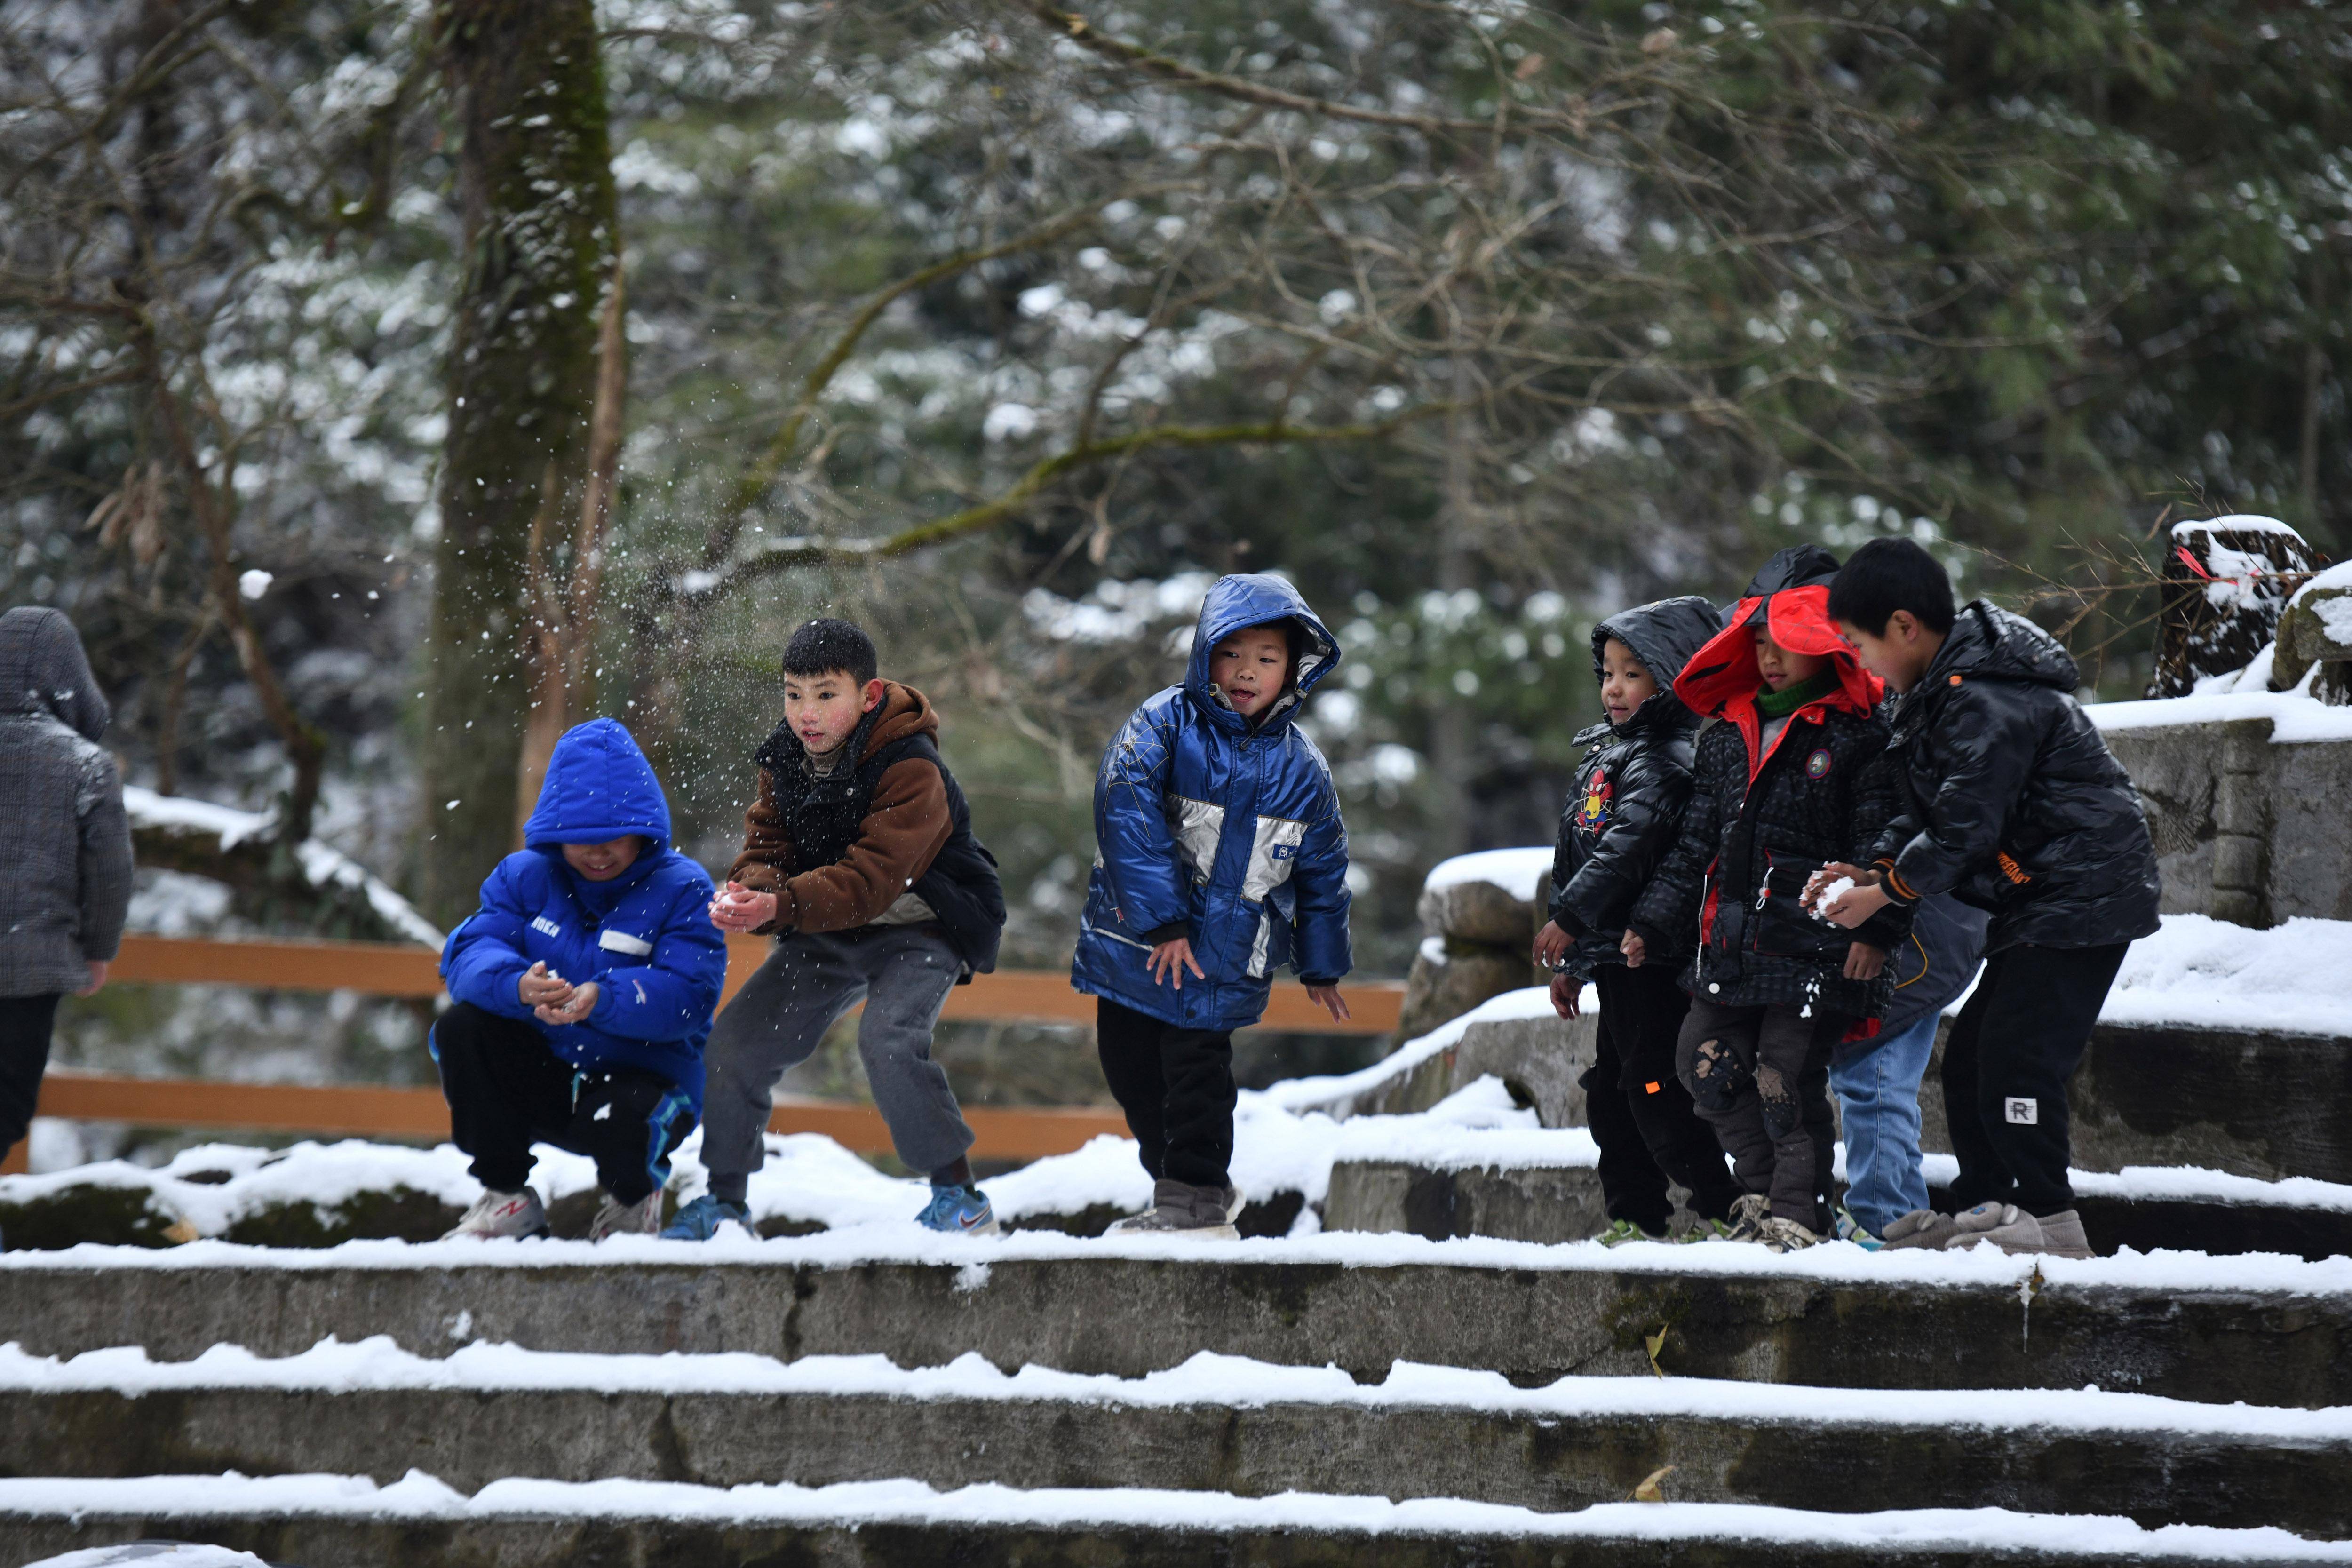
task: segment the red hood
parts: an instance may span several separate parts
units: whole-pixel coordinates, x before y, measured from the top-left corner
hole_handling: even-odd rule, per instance
[[[1753,648],[1752,629],[1759,614],[1765,616],[1772,640],[1792,652],[1827,657],[1839,679],[1838,688],[1798,710],[1801,713],[1840,709],[1866,717],[1883,695],[1883,681],[1862,667],[1855,652],[1839,635],[1827,611],[1829,589],[1817,584],[1739,601],[1727,626],[1696,654],[1674,682],[1674,693],[1696,714],[1735,721],[1747,740],[1752,774],[1761,763],[1759,744],[1760,729],[1754,700],[1762,682]]]

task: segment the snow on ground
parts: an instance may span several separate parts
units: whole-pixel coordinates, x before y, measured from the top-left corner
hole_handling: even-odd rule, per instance
[[[613,1479],[583,1483],[513,1479],[494,1481],[469,1498],[418,1470],[387,1486],[363,1477],[313,1475],[250,1478],[240,1475],[0,1480],[0,1513],[30,1518],[244,1519],[257,1516],[437,1521],[586,1519],[857,1528],[880,1523],[1069,1529],[1138,1528],[1216,1532],[1298,1531],[1329,1534],[1665,1542],[1722,1540],[1912,1552],[2107,1555],[2137,1561],[2352,1563],[2352,1543],[2308,1541],[2278,1528],[2239,1530],[2176,1525],[2149,1529],[2124,1517],[2021,1513],[1994,1509],[1825,1513],[1738,1504],[1604,1504],[1566,1513],[1449,1499],[1406,1500],[1295,1492],[1255,1500],[1221,1493],[1131,1489],[1019,1489],[988,1483],[943,1492],[916,1480],[864,1481],[814,1488],[771,1482],[726,1489]]]
[[[2296,917],[2275,928],[2257,931],[2194,914],[2164,915],[2160,931],[2134,942],[2102,1013],[2103,1021],[2126,1025],[2179,1024],[2215,1028],[2255,1028],[2341,1036],[2352,1031],[2347,977],[2352,974],[2352,922]]]
[[[388,1335],[347,1344],[330,1338],[298,1354],[272,1359],[222,1343],[188,1361],[152,1362],[141,1347],[95,1350],[68,1359],[28,1355],[14,1343],[0,1345],[0,1391],[47,1394],[107,1391],[132,1397],[165,1391],[247,1389],[329,1394],[398,1391],[593,1391],[761,1397],[800,1395],[1172,1408],[1306,1405],[1374,1412],[1411,1409],[1469,1410],[1540,1420],[1635,1415],[1831,1426],[2185,1434],[2271,1442],[2352,1444],[2352,1407],[2306,1408],[2204,1403],[2096,1388],[1964,1390],[1856,1389],[1685,1377],[1570,1375],[1534,1388],[1517,1387],[1499,1373],[1397,1360],[1381,1383],[1363,1384],[1340,1368],[1280,1363],[1203,1352],[1175,1367],[1135,1377],[1071,1373],[1030,1363],[1008,1374],[974,1352],[939,1366],[902,1368],[882,1354],[803,1356],[788,1362],[744,1352],[647,1354],[546,1352],[478,1340],[430,1358],[404,1350]]]
[[[2352,740],[2352,709],[2326,705],[2302,689],[2282,692],[2256,689],[2209,689],[2177,698],[2084,705],[2084,710],[2103,731],[2168,726],[2216,725],[2238,720],[2267,718],[2273,721],[2272,742],[2281,743]],[[2267,648],[2257,659],[2263,679],[2255,685],[2267,686],[2270,653]]]
[[[354,860],[313,838],[294,847],[305,878],[314,886],[343,886],[361,889],[376,915],[410,940],[438,949],[445,935],[398,893]],[[270,831],[272,817],[180,796],[164,796],[144,787],[126,785],[123,792],[126,811],[133,826],[174,827],[195,832],[218,834],[223,850]]]
[[[1470,882],[1485,881],[1504,889],[1515,898],[1527,899],[1549,876],[1554,864],[1554,848],[1548,846],[1485,850],[1451,858],[1438,863],[1424,878],[1424,890],[1436,890]]]
[[[126,1568],[135,1563],[138,1568],[270,1568],[261,1557],[219,1546],[188,1543],[142,1542],[79,1550],[29,1564],[26,1568]]]
[[[1296,1079],[1276,1084],[1263,1092],[1269,1102],[1292,1111],[1347,1108],[1359,1097],[1459,1044],[1468,1028],[1475,1023],[1556,1016],[1545,987],[1530,987],[1500,994],[1425,1035],[1407,1042],[1379,1061],[1352,1073]],[[1584,989],[1582,1006],[1597,1011],[1598,991],[1589,985]]]

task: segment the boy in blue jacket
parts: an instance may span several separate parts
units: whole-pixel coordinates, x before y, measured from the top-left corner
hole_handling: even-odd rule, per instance
[[[454,1005],[436,1021],[429,1040],[451,1110],[454,1138],[486,1192],[445,1239],[515,1237],[547,1234],[545,1209],[528,1184],[535,1142],[593,1156],[604,1194],[590,1237],[656,1231],[670,1154],[699,1118],[705,1074],[701,1055],[727,966],[724,939],[705,915],[714,887],[703,868],[670,846],[670,813],[651,766],[623,725],[604,718],[572,728],[557,742],[521,850],[504,858],[483,883],[480,909],[449,935],[441,966]]]
[[[1072,972],[1075,989],[1097,996],[1097,1052],[1155,1185],[1153,1208],[1112,1228],[1233,1238],[1241,1196],[1228,1183],[1236,1090],[1231,1069],[1232,1034],[1263,1015],[1276,966],[1293,963],[1312,997],[1339,1021],[1349,1016],[1337,984],[1350,967],[1347,837],[1328,763],[1295,721],[1305,698],[1340,661],[1339,644],[1290,584],[1269,574],[1233,574],[1213,584],[1200,614],[1186,678],[1139,707],[1105,752],[1094,796],[1097,850]]]

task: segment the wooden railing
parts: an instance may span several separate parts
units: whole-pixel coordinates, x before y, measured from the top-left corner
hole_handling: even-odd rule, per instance
[[[309,1087],[98,1076],[59,1071],[44,1079],[37,1115],[144,1126],[428,1139],[447,1138],[450,1122],[438,1089],[366,1086]],[[228,984],[247,988],[351,993],[424,1001],[441,994],[436,951],[414,945],[343,942],[226,941],[127,936],[112,971],[116,983]],[[1096,1001],[1074,991],[1060,973],[1012,971],[980,976],[950,992],[942,1017],[968,1021],[1092,1024]],[[978,1138],[971,1153],[982,1159],[1032,1159],[1075,1149],[1099,1132],[1124,1132],[1124,1120],[1114,1110],[1085,1109],[967,1109],[964,1113]],[[1373,981],[1344,988],[1355,1017],[1337,1025],[1295,984],[1278,984],[1259,1029],[1360,1035],[1390,1033],[1398,1026],[1402,985]],[[768,1125],[775,1132],[823,1132],[860,1153],[889,1151],[888,1131],[871,1105],[810,1100],[780,1100]],[[772,950],[768,938],[730,935],[722,1008]],[[0,1164],[0,1173],[24,1169],[21,1143]]]

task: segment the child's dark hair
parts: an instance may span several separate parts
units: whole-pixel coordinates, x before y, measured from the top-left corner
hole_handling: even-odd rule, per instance
[[[1955,604],[1951,583],[1944,568],[1921,546],[1908,539],[1880,537],[1864,544],[1851,555],[1830,585],[1829,616],[1875,637],[1883,634],[1894,612],[1908,611],[1931,633],[1948,633],[1955,621]]]
[[[784,675],[813,678],[834,673],[847,673],[860,685],[877,678],[879,658],[874,643],[865,631],[855,624],[839,618],[817,618],[805,623],[793,633],[782,656],[782,670]]]

